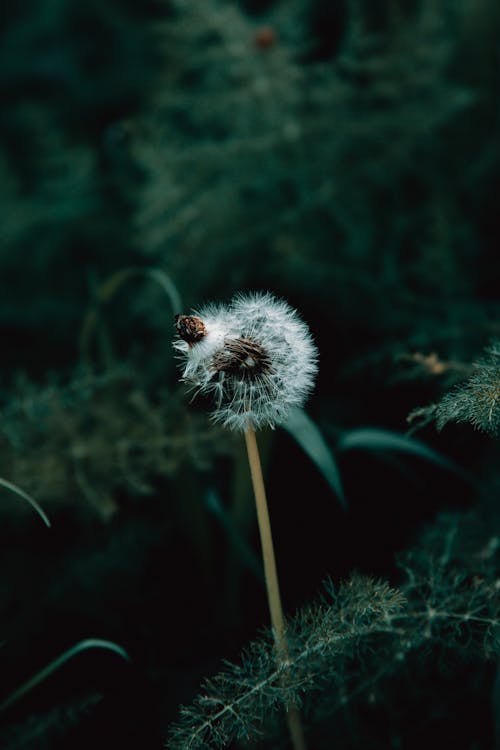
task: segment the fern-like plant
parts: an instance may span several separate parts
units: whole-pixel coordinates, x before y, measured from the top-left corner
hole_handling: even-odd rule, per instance
[[[483,357],[472,365],[472,375],[443,396],[437,403],[413,410],[408,417],[408,421],[420,423],[435,420],[438,429],[441,430],[448,422],[469,423],[479,430],[492,435],[497,435],[500,429],[500,342],[496,341],[487,348]]]
[[[315,721],[329,717],[331,736],[335,735],[335,714],[371,694],[382,681],[410,667],[414,657],[421,662],[440,651],[443,659],[453,662],[452,654],[469,657],[473,654],[489,657],[499,652],[500,594],[498,575],[500,566],[493,537],[481,535],[472,516],[443,515],[423,539],[420,545],[400,560],[405,579],[395,588],[385,581],[355,574],[337,587],[328,581],[325,594],[319,602],[300,611],[288,623],[289,659],[286,666],[276,663],[271,633],[253,643],[244,651],[238,664],[228,664],[226,670],[204,684],[193,705],[182,709],[179,721],[172,726],[167,745],[170,750],[223,749],[233,741],[255,743],[260,747],[279,747],[283,736],[279,709],[280,705],[301,705],[307,728],[313,731]],[[287,681],[282,679],[286,669]]]

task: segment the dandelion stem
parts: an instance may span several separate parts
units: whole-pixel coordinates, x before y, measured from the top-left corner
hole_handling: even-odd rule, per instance
[[[270,521],[267,501],[258,447],[255,432],[251,426],[244,431],[252,482],[254,491],[263,558],[265,579],[271,620],[278,662],[284,663],[288,662],[288,647],[285,630],[285,621],[281,601]],[[296,706],[292,705],[287,708],[287,721],[294,750],[307,750],[299,711]]]

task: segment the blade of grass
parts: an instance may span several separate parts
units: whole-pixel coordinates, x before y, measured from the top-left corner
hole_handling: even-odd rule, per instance
[[[50,528],[51,524],[47,516],[43,510],[37,502],[28,494],[16,485],[0,477],[0,486],[16,494],[28,502],[42,519],[46,526]]]
[[[207,507],[217,520],[226,533],[230,542],[237,551],[239,556],[244,564],[254,575],[260,582],[264,583],[264,577],[262,567],[256,555],[235,524],[227,510],[221,502],[216,492],[212,488],[205,494],[205,503]]]
[[[80,351],[84,360],[90,362],[90,345],[95,330],[99,323],[101,306],[109,302],[125,283],[134,278],[148,278],[159,284],[169,299],[174,316],[182,310],[182,303],[180,295],[175,285],[170,278],[163,270],[153,267],[149,268],[129,267],[115,272],[98,287],[95,293],[95,299],[89,307],[84,317],[80,333]]]
[[[100,303],[105,303],[109,301],[123,285],[127,281],[134,278],[150,278],[160,285],[165,292],[169,299],[172,307],[173,314],[178,313],[182,307],[181,299],[178,290],[170,278],[163,270],[153,267],[148,268],[134,267],[127,267],[116,272],[105,281],[99,288],[97,294]]]
[[[53,660],[24,683],[0,703],[0,711],[4,711],[16,702],[35,687],[47,679],[67,662],[79,654],[88,650],[97,648],[111,651],[118,655],[126,661],[131,661],[128,653],[119,645],[111,641],[95,638],[91,638],[80,641],[65,651]]]
[[[420,458],[461,476],[467,481],[474,484],[474,479],[456,463],[419,440],[409,436],[385,429],[368,427],[363,427],[344,432],[336,444],[337,451],[341,452],[354,449],[377,451],[390,451],[408,454]]]
[[[335,457],[317,426],[304,410],[295,407],[291,412],[288,420],[282,425],[291,436],[295,439],[307,456],[311,459],[335,494],[340,504],[345,509],[347,505],[343,490],[340,474]]]

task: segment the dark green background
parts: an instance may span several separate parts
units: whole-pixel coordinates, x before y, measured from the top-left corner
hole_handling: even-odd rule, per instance
[[[245,290],[269,290],[291,302],[308,322],[321,353],[318,386],[307,407],[332,449],[343,431],[367,425],[404,432],[409,411],[437,399],[461,377],[453,368],[437,374],[417,364],[414,355],[437,353],[441,361],[470,364],[499,332],[499,9],[495,0],[367,0],[278,2],[139,2],[33,0],[4,4],[0,12],[0,333],[2,342],[0,476],[34,495],[53,521],[49,532],[17,497],[2,490],[0,538],[0,688],[3,697],[79,638],[110,638],[131,653],[132,667],[107,652],[83,654],[3,714],[0,731],[4,748],[161,747],[181,702],[190,703],[202,678],[215,672],[268,622],[264,592],[229,545],[226,532],[204,503],[208,489],[215,489],[227,509],[237,501],[240,525],[258,553],[248,481],[239,438],[209,427],[203,403],[190,404],[177,377],[172,348],[173,314]],[[326,575],[338,580],[354,570],[398,580],[394,560],[441,511],[472,508],[481,516],[481,499],[461,479],[411,457],[403,468],[359,450],[338,458],[349,508],[344,513],[323,479],[285,432],[262,436],[285,605],[289,612],[315,597]],[[437,739],[460,748],[492,747],[491,671],[475,663],[452,676],[425,673],[406,705],[359,722],[358,747],[389,747],[397,725],[402,748],[413,748]],[[498,486],[498,445],[487,436],[450,425],[439,435],[431,424],[419,436],[491,486]],[[139,271],[152,268],[168,276],[184,302],[176,311],[160,286]],[[421,699],[435,679],[442,679],[442,705],[422,706]],[[119,272],[130,267],[135,273],[106,297]],[[353,747],[347,730],[337,746]]]

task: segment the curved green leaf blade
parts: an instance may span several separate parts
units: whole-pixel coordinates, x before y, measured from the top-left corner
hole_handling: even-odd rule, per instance
[[[282,425],[296,441],[316,466],[337,497],[342,507],[347,508],[339,470],[334,455],[314,421],[302,409],[293,408],[286,422]]]
[[[98,648],[113,652],[125,660],[130,661],[128,653],[120,646],[112,641],[96,638],[89,638],[78,642],[58,656],[19,687],[0,703],[0,711],[4,711],[16,702],[26,694],[49,677],[63,666],[67,662],[79,654],[90,649]]]
[[[346,431],[338,441],[336,446],[338,451],[344,451],[354,449],[377,451],[394,451],[409,454],[430,462],[442,468],[459,474],[469,482],[473,481],[472,477],[453,461],[419,440],[409,436],[385,429],[368,427],[363,427]]]
[[[119,270],[102,283],[97,293],[100,302],[103,303],[109,302],[112,298],[128,280],[136,278],[149,278],[156,282],[163,290],[169,299],[174,315],[182,309],[182,302],[177,288],[167,273],[161,269],[156,267],[128,267]]]
[[[50,528],[51,524],[47,516],[43,510],[37,502],[29,495],[21,489],[16,485],[0,477],[0,487],[3,487],[16,494],[28,502],[42,519],[46,526]]]
[[[210,488],[205,495],[205,504],[209,510],[215,517],[226,533],[231,543],[238,552],[242,561],[260,582],[264,583],[264,575],[262,566],[258,558],[235,524],[227,510],[222,504],[216,491]]]

